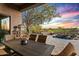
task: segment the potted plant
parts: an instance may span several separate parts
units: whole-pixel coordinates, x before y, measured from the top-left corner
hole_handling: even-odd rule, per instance
[[[5,36],[6,32],[5,30],[0,30],[0,44],[2,42]]]

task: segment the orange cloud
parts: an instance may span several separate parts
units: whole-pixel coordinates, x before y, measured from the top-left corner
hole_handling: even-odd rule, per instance
[[[59,27],[68,28],[70,28],[74,26],[74,23],[69,22],[65,22],[61,24],[60,23]]]

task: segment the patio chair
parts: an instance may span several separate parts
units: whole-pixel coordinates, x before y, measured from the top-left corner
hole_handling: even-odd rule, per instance
[[[38,35],[32,34],[31,34],[29,38],[29,40],[31,40],[35,41],[37,36]]]
[[[0,56],[8,56],[9,55],[5,50],[4,51],[5,47],[4,45],[0,43]]]
[[[75,56],[76,55],[74,47],[70,42],[63,50],[64,51],[62,51],[57,55],[52,55],[55,56]]]
[[[38,38],[37,42],[43,43],[47,42],[46,41],[47,36],[45,35],[39,35]]]

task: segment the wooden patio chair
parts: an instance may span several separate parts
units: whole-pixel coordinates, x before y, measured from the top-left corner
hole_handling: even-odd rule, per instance
[[[62,51],[57,55],[52,55],[55,56],[75,56],[76,55],[74,47],[70,42],[63,50],[64,51]]]
[[[35,41],[37,36],[38,35],[32,34],[31,34],[29,38],[29,40],[31,40]]]
[[[47,36],[45,35],[39,35],[38,38],[37,42],[43,43],[47,42],[46,41]]]
[[[0,56],[9,56],[9,55],[5,50],[4,51],[5,47],[4,45],[0,43]]]

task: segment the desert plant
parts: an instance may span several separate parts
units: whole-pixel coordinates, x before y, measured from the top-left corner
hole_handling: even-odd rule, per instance
[[[31,29],[31,31],[36,33],[40,33],[41,31],[42,30],[40,25],[32,25],[30,29]]]

